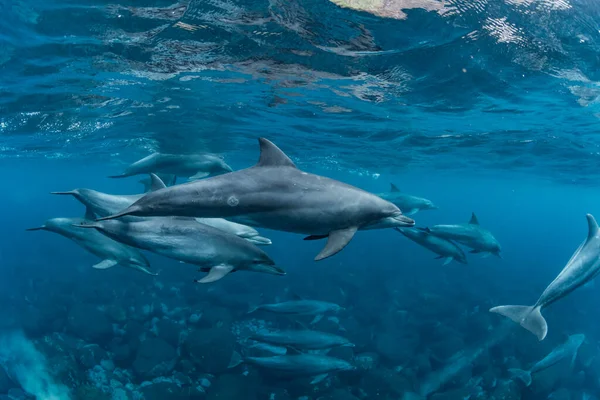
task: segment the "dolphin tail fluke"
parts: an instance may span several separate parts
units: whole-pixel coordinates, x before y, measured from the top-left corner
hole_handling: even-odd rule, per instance
[[[531,385],[532,381],[532,377],[530,372],[528,371],[523,370],[515,368],[514,369],[510,369],[508,370],[510,374],[512,379],[517,379],[521,380],[528,388]]]
[[[540,306],[512,306],[501,306],[490,309],[490,311],[507,317],[532,333],[541,341],[546,337],[548,328],[546,321],[542,315]]]

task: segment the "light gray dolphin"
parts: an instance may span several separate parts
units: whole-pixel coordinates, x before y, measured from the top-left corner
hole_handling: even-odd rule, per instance
[[[547,324],[541,313],[541,309],[559,300],[594,279],[600,271],[600,232],[597,222],[591,214],[587,214],[588,230],[588,236],[575,252],[564,268],[544,291],[536,303],[532,306],[518,306],[512,305],[495,307],[489,310],[509,318],[537,336],[540,341],[546,337],[548,329]]]
[[[402,192],[393,182],[390,186],[390,191],[385,193],[380,193],[379,196],[393,203],[402,211],[404,215],[410,216],[415,214],[420,211],[427,210],[435,210],[439,208],[430,200],[424,198],[411,195]]]
[[[69,191],[61,192],[51,192],[51,194],[60,195],[71,195],[85,206],[89,210],[94,214],[101,217],[107,216],[126,208],[144,196],[144,194],[128,195],[115,195],[99,192],[91,189],[80,188]]]
[[[248,314],[261,310],[273,313],[291,316],[315,316],[311,324],[314,324],[318,322],[323,318],[324,314],[329,312],[336,313],[344,310],[344,308],[334,303],[316,300],[299,299],[298,300],[294,300],[276,303],[259,305],[251,308],[248,312]]]
[[[181,177],[187,177],[191,180],[199,179],[211,175],[216,175],[231,172],[232,168],[219,156],[214,154],[201,154],[183,155],[156,153],[155,153],[135,162],[126,168],[122,174],[109,177],[114,178],[123,178],[141,174],[157,173],[164,174],[169,174]]]
[[[113,239],[128,245],[147,250],[170,258],[201,267],[200,271],[209,273],[203,279],[195,281],[201,283],[208,283],[217,281],[233,271],[243,270],[280,275],[284,275],[285,271],[276,265],[268,255],[257,247],[246,240],[207,225],[203,225],[190,218],[164,217],[157,217],[130,221],[116,220],[111,220],[87,223],[81,226],[88,228],[95,228],[101,233]]]
[[[140,251],[136,249],[113,240],[95,231],[91,230],[82,229],[77,226],[83,223],[90,222],[88,219],[76,218],[55,218],[47,220],[41,227],[26,229],[29,231],[44,230],[57,233],[71,240],[89,252],[104,260],[92,266],[96,269],[107,269],[116,265],[120,265],[138,270],[147,274],[155,276],[159,274],[150,271],[150,263]]]
[[[532,374],[540,372],[566,359],[571,359],[571,368],[573,367],[578,351],[578,350],[585,340],[585,335],[581,334],[576,334],[568,337],[567,341],[556,347],[547,355],[543,359],[539,361],[528,371],[517,369],[509,369],[509,371],[513,377],[521,380],[526,386],[530,386],[532,382]]]
[[[172,216],[213,218],[220,217],[252,226],[310,235],[307,239],[328,238],[327,244],[314,260],[321,260],[331,256],[342,250],[350,241],[358,230],[413,226],[415,221],[403,215],[395,205],[375,195],[335,180],[301,171],[294,164],[279,148],[265,138],[259,138],[261,153],[259,161],[254,167],[207,179],[174,186],[149,193],[122,212],[101,220],[129,216]]]
[[[279,346],[291,347],[298,350],[320,350],[329,349],[342,346],[347,347],[355,347],[348,339],[337,335],[324,332],[303,329],[300,330],[259,331],[249,336],[249,339],[261,342]]]
[[[418,244],[439,255],[437,258],[445,258],[444,266],[453,260],[465,264],[467,264],[466,256],[462,249],[452,241],[436,236],[428,232],[412,228],[394,228],[399,232],[405,236]]]
[[[475,213],[473,213],[468,224],[442,225],[437,225],[427,228],[421,229],[436,236],[461,243],[473,249],[470,253],[486,253],[484,257],[490,254],[493,254],[501,258],[501,247],[499,243],[492,234],[491,232],[481,227]]]
[[[268,245],[273,244],[271,240],[265,237],[260,236],[259,232],[255,229],[249,226],[233,222],[220,218],[195,218],[200,223],[205,224],[240,237],[245,239],[256,245]]]
[[[299,354],[297,355],[283,355],[267,357],[248,357],[244,358],[244,362],[278,373],[290,376],[316,376],[311,383],[314,384],[319,382],[326,378],[328,373],[343,371],[351,371],[357,368],[345,360],[323,355],[311,354]]]

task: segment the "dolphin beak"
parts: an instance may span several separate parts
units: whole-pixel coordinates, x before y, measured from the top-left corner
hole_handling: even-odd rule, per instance
[[[399,223],[403,225],[400,226],[408,227],[412,227],[415,225],[415,221],[412,219],[406,216],[401,214],[393,218]]]
[[[45,230],[47,226],[43,225],[42,226],[33,228],[29,228],[25,230],[27,231],[32,231]]]
[[[269,239],[261,236],[255,236],[253,237],[245,239],[252,243],[258,245],[271,245],[272,243],[273,242]]]

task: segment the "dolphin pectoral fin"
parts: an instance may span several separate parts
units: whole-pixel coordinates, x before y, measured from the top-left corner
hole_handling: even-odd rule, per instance
[[[327,378],[328,374],[321,374],[316,376],[315,376],[313,380],[309,383],[313,385],[316,384],[317,384],[323,381]]]
[[[323,250],[315,257],[315,262],[329,257],[337,253],[343,249],[351,240],[359,228],[355,227],[351,227],[344,229],[330,232],[327,243]]]
[[[303,240],[307,241],[318,240],[324,239],[328,237],[330,235],[312,235],[305,237]]]
[[[207,276],[200,280],[195,280],[195,282],[200,283],[211,283],[219,280],[234,270],[234,267],[227,265],[218,265],[211,268]]]
[[[440,259],[444,258],[444,256],[440,256],[442,255],[436,257],[433,259]]]
[[[209,173],[205,172],[199,172],[188,178],[190,181],[205,178],[210,175]]]
[[[412,209],[411,209],[405,212],[403,212],[404,215],[409,216],[416,214],[419,210],[415,208],[414,208]]]
[[[310,323],[310,325],[313,325],[317,323],[322,320],[322,319],[324,315],[323,314],[319,314],[314,317],[314,318]]]
[[[301,351],[296,348],[292,346],[286,346],[287,353],[292,354],[300,355],[303,354]]]
[[[92,209],[90,207],[86,207],[86,210],[84,215],[84,219],[90,221],[94,221],[96,218],[96,216]]]
[[[444,262],[443,264],[444,266],[449,264],[449,263],[453,261],[453,258],[451,257],[447,257]]]
[[[482,252],[479,250],[474,249],[469,252],[469,253],[473,254],[477,254]]]
[[[424,232],[431,233],[431,232],[430,228],[426,227],[425,228],[417,227],[416,229]]]
[[[508,370],[508,371],[511,376],[511,379],[517,379],[521,381],[525,384],[526,388],[530,386],[532,382],[532,378],[531,373],[530,371],[527,371],[516,368],[512,368]]]
[[[161,189],[166,188],[166,184],[162,181],[160,177],[153,173],[150,173],[150,191],[155,191]]]
[[[118,264],[119,263],[115,260],[107,259],[101,262],[94,265],[92,267],[96,269],[101,269],[101,270],[110,268]]]
[[[490,257],[491,253],[484,253],[482,256],[482,258],[486,258]]]
[[[235,368],[236,366],[240,365],[243,361],[242,357],[241,356],[238,352],[234,351],[233,352],[231,356],[230,361],[227,367],[227,369]]]

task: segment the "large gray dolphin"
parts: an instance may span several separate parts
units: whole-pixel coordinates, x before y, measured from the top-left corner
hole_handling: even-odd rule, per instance
[[[350,242],[357,230],[413,226],[415,221],[403,215],[395,205],[375,195],[335,180],[301,171],[294,164],[279,148],[265,138],[259,138],[261,153],[259,161],[254,167],[207,179],[174,186],[149,193],[122,212],[101,220],[129,216],[172,216],[212,218],[221,217],[252,226],[310,235],[309,239],[329,237],[325,247],[314,260],[321,260],[339,252]]]
[[[210,175],[216,175],[231,172],[232,168],[220,157],[214,154],[205,154],[183,155],[154,153],[128,166],[122,174],[109,177],[114,178],[123,178],[141,174],[158,173],[165,174],[169,174],[181,177],[187,177],[191,180],[203,178]]]
[[[195,282],[206,283],[217,281],[233,271],[243,270],[280,275],[284,275],[285,271],[277,266],[267,254],[246,240],[207,225],[201,224],[190,218],[163,217],[127,221],[119,220],[112,220],[92,222],[82,225],[87,228],[95,228],[101,233],[113,239],[128,245],[147,250],[173,259],[200,266],[200,271],[208,272],[207,276]]]
[[[532,382],[532,374],[537,373],[549,368],[565,359],[569,359],[571,363],[571,367],[573,366],[578,352],[578,350],[585,340],[585,335],[581,334],[576,334],[569,336],[566,342],[561,344],[555,348],[541,360],[534,364],[530,370],[512,369],[509,370],[513,378],[520,379],[526,386],[530,386]]]
[[[259,245],[268,245],[273,244],[271,240],[265,237],[260,236],[259,232],[255,229],[249,226],[226,220],[222,218],[195,218],[200,223],[205,224],[240,237],[245,239],[254,244]]]
[[[396,230],[408,238],[426,248],[439,255],[439,258],[445,258],[444,266],[453,260],[465,264],[467,264],[466,256],[462,249],[452,241],[436,236],[428,232],[413,228],[396,228]]]
[[[499,243],[492,234],[491,232],[481,227],[475,213],[473,213],[468,224],[442,225],[436,225],[428,228],[424,228],[424,230],[436,236],[461,243],[473,249],[470,253],[486,253],[484,256],[491,254],[501,257],[501,247]]]
[[[76,226],[90,221],[86,219],[78,218],[55,218],[47,220],[41,227],[26,229],[29,231],[44,230],[57,233],[71,240],[89,252],[104,260],[92,266],[93,268],[100,269],[106,269],[118,265],[132,268],[150,275],[159,275],[150,271],[150,265],[147,259],[140,251],[136,249],[113,240],[95,231],[91,230],[82,229]]]
[[[380,193],[379,196],[395,204],[405,215],[409,216],[413,215],[422,210],[434,210],[439,208],[431,201],[424,198],[411,195],[401,192],[399,188],[393,183],[390,186],[390,191],[386,193]]]
[[[514,305],[493,307],[490,311],[507,317],[517,323],[537,336],[540,341],[546,337],[548,329],[547,324],[541,313],[541,309],[559,300],[594,279],[600,271],[600,231],[596,221],[592,215],[587,214],[588,230],[588,236],[573,255],[561,272],[544,291],[536,303],[532,306],[518,306]]]
[[[266,331],[258,331],[250,335],[248,339],[280,346],[289,346],[299,350],[322,350],[340,346],[349,347],[354,347],[354,344],[345,338],[331,333],[303,329],[301,330],[288,330]]]

